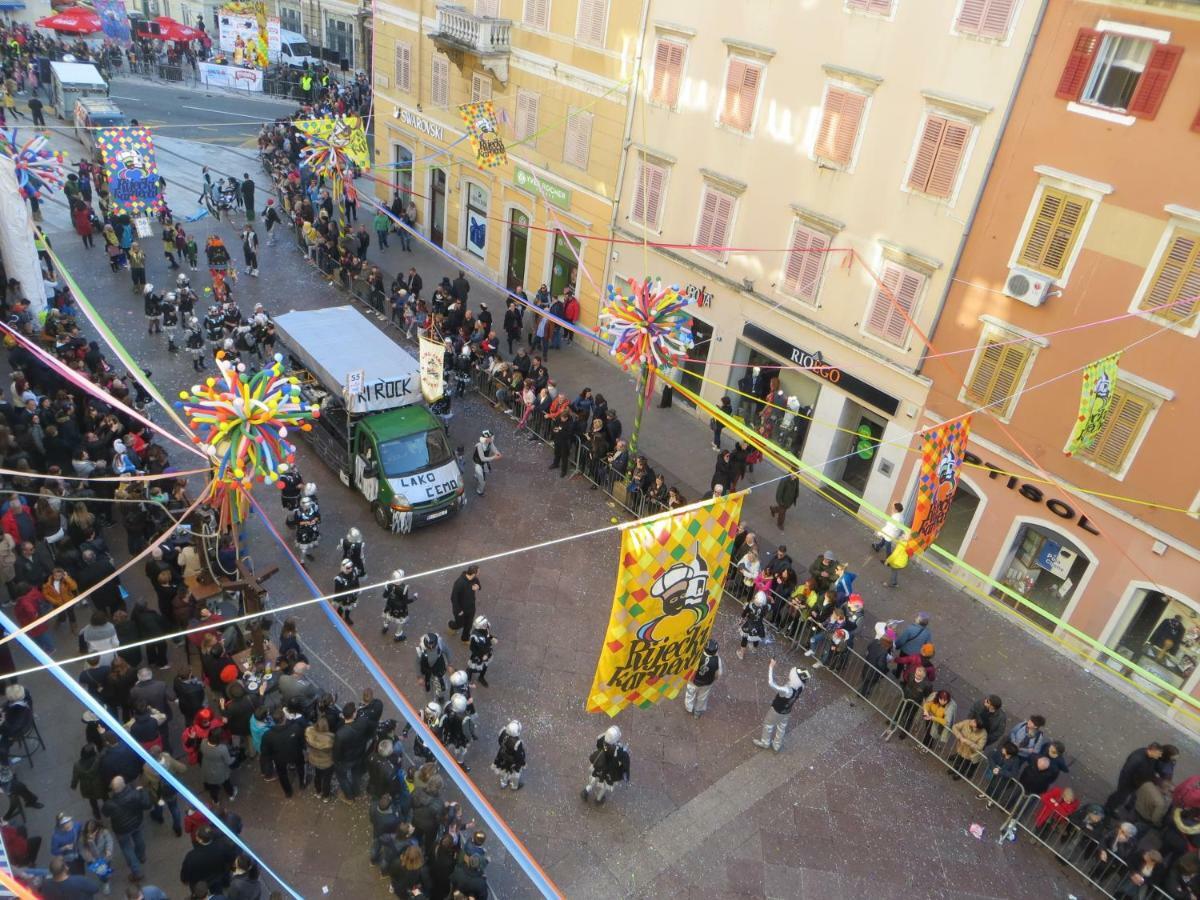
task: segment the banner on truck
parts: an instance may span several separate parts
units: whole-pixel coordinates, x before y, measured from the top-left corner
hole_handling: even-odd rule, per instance
[[[152,137],[148,129],[140,127],[105,128],[97,132],[96,142],[100,150],[113,204],[118,209],[136,218],[158,211],[162,202]]]

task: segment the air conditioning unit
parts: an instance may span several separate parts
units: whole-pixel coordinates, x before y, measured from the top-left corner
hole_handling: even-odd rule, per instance
[[[1019,267],[1015,267],[1010,270],[1003,292],[1008,296],[1035,307],[1041,306],[1045,301],[1049,291],[1053,285],[1053,281],[1045,276]]]

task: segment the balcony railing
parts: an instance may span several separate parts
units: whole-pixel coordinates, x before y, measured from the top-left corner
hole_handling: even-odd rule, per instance
[[[430,36],[439,43],[444,42],[466,51],[482,56],[509,54],[511,50],[510,36],[511,20],[479,16],[469,12],[463,7],[455,5],[439,5],[437,9],[436,32]]]

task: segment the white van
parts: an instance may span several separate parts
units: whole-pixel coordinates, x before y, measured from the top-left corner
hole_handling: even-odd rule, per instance
[[[278,62],[287,66],[300,69],[304,68],[306,64],[311,68],[317,67],[321,61],[314,53],[313,49],[303,35],[296,32],[280,29],[280,50]]]
[[[98,157],[96,139],[97,129],[101,128],[125,126],[129,124],[128,118],[111,99],[103,97],[85,97],[75,101],[74,116],[75,134],[88,152],[89,156]]]

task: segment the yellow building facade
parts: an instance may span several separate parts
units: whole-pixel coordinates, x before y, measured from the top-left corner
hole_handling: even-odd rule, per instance
[[[558,297],[570,285],[580,299],[582,324],[594,327],[603,288],[609,244],[588,237],[610,234],[643,13],[642,3],[594,0],[486,0],[460,5],[408,0],[378,3],[374,16],[375,160],[378,197],[388,203],[396,191],[416,204],[418,231],[466,266],[511,290],[523,287],[531,298],[543,283]],[[494,105],[509,160],[493,169],[478,165],[458,107],[488,98]]]

